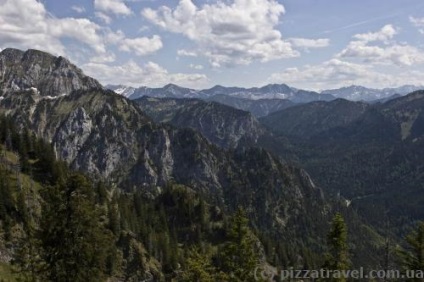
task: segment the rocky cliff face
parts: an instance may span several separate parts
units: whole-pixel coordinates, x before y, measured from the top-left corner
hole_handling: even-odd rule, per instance
[[[101,86],[96,80],[84,75],[82,71],[63,57],[56,57],[41,51],[31,49],[25,52],[15,49],[8,48],[0,52],[0,92],[6,92],[32,89],[39,92],[43,96],[49,96],[54,97],[68,94],[75,90],[95,88],[100,88]]]
[[[150,98],[152,97],[144,97],[140,99],[135,100],[139,107],[157,122],[167,122],[178,128],[191,128],[196,130],[202,134],[207,140],[223,148],[236,148],[240,143],[255,145],[259,137],[265,134],[265,130],[253,116],[248,112],[240,110],[221,104],[214,102],[207,102],[196,99]]]

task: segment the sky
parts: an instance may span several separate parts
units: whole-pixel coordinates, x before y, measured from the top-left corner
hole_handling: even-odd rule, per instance
[[[424,0],[191,0],[0,0],[0,48],[38,49],[66,57],[89,75],[97,79],[103,84],[121,84],[131,86],[160,87],[170,83],[197,89],[209,88],[215,85],[248,87],[261,86],[272,83],[284,83],[297,88],[315,90],[331,89],[352,85],[359,85],[375,88],[395,87],[407,84],[424,85]]]

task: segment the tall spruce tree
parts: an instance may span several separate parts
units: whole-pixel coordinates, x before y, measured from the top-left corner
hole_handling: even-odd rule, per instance
[[[229,229],[227,233],[228,240],[222,252],[222,271],[229,274],[228,281],[255,281],[254,276],[254,270],[259,261],[255,246],[256,241],[252,233],[249,228],[248,219],[244,210],[239,208],[230,220]]]
[[[99,222],[100,216],[95,204],[95,199],[92,187],[85,177],[79,174],[72,174],[65,182],[47,189],[44,198],[45,202],[41,225],[42,232],[41,239],[43,250],[43,257],[46,264],[45,275],[45,279],[49,281],[67,282],[88,281],[105,281],[106,266],[108,251],[114,244],[112,233]]]
[[[348,245],[347,244],[347,227],[344,220],[342,215],[338,213],[333,217],[330,230],[327,237],[328,243],[328,247],[329,251],[326,255],[326,261],[324,265],[325,269],[340,271],[347,270],[350,266]],[[333,277],[328,281],[333,281],[342,282],[346,281],[346,277],[340,276],[342,277]]]

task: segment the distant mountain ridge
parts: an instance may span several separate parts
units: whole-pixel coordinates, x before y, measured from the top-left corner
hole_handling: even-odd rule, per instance
[[[235,97],[223,94],[217,94],[205,100],[208,101],[213,101],[236,108],[242,110],[247,111],[251,113],[256,117],[262,117],[272,113],[276,111],[288,108],[297,104],[287,99],[262,99],[254,100],[243,98]]]
[[[328,94],[338,98],[343,98],[348,100],[357,101],[364,101],[383,100],[391,97],[395,98],[399,95],[403,96],[418,90],[424,89],[424,87],[422,86],[406,85],[395,88],[388,88],[378,89],[368,88],[361,86],[353,85],[348,87],[344,87],[337,89],[325,90],[320,93],[323,94]]]
[[[209,89],[197,90],[183,87],[173,84],[169,84],[163,87],[157,88],[141,87],[137,88],[121,85],[108,85],[105,87],[132,100],[138,99],[142,97],[167,98],[194,98],[209,101],[213,101],[252,113],[257,118],[266,116],[274,112],[294,106],[294,105],[319,101],[331,101],[340,98],[352,101],[361,101],[369,103],[382,103],[390,100],[424,88],[420,86],[406,85],[395,88],[374,89],[354,85],[337,89],[324,90],[319,93],[312,91],[303,90],[291,87],[285,84],[271,84],[258,88],[226,87],[217,85]]]
[[[123,95],[133,100],[146,96],[161,98],[192,98],[207,99],[216,95],[226,95],[239,98],[255,100],[266,99],[288,99],[296,103],[305,103],[313,101],[328,101],[336,99],[332,95],[326,94],[322,94],[312,91],[301,90],[282,84],[271,84],[258,88],[225,87],[218,85],[209,89],[199,90],[181,87],[174,84],[169,84],[161,88],[138,87],[138,88],[109,85],[106,87],[114,91],[119,94],[124,93]]]

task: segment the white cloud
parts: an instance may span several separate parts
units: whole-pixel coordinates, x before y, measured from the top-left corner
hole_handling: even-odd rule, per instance
[[[54,20],[49,27],[49,31],[51,35],[59,38],[66,37],[72,38],[89,45],[95,50],[100,53],[106,52],[105,46],[102,37],[96,32],[101,28],[95,24],[87,19],[64,18]],[[50,21],[50,19],[47,20]]]
[[[105,40],[109,43],[119,46],[119,50],[126,52],[134,52],[136,55],[141,56],[152,54],[162,48],[163,46],[160,36],[154,35],[150,38],[146,37],[132,38],[127,38],[122,30],[115,31],[117,32],[109,31],[106,35]]]
[[[421,34],[424,34],[424,18],[417,18],[410,16],[412,17],[409,17],[410,22],[411,22],[415,27],[420,28],[418,29]]]
[[[127,38],[123,39],[120,43],[119,48],[122,51],[130,52],[132,51],[137,55],[141,56],[151,54],[162,48],[163,46],[161,39],[158,35],[155,35],[151,38],[146,37],[132,38]]]
[[[111,16],[110,18],[109,16],[102,12],[95,12],[95,16],[104,22],[104,23],[109,24],[112,22]]]
[[[394,87],[407,84],[422,85],[422,77],[424,77],[424,72],[418,69],[417,65],[424,64],[424,54],[423,50],[405,43],[400,43],[396,42],[395,37],[398,33],[397,29],[391,25],[387,25],[376,32],[372,32],[354,35],[352,39],[345,48],[331,59],[316,65],[306,65],[300,68],[296,67],[288,68],[281,72],[272,74],[269,78],[267,82],[278,83],[287,83],[300,88],[308,88],[316,90],[341,87],[353,84],[379,88],[384,87]]]
[[[115,61],[116,57],[114,53],[108,52],[110,53],[104,54],[90,58],[90,62],[93,63],[110,63]]]
[[[156,10],[148,8],[142,11],[142,15],[151,22],[170,32],[182,34],[197,44],[198,48],[197,53],[207,57],[213,66],[232,65],[244,65],[256,60],[265,61],[299,56],[298,52],[292,48],[291,43],[282,39],[282,34],[275,28],[279,23],[280,16],[285,12],[284,7],[275,0],[246,0],[222,1],[212,4],[208,4],[198,7],[190,0],[181,0],[175,9],[163,6]]]
[[[86,12],[86,11],[85,7],[81,6],[77,6],[75,5],[71,7],[71,9],[78,13],[82,13]]]
[[[202,70],[204,67],[202,65],[190,64],[189,67],[196,70]]]
[[[359,34],[354,35],[354,38],[361,41],[366,42],[381,41],[386,42],[390,39],[391,39],[397,34],[397,30],[390,24],[386,25],[379,31],[373,33],[369,33]]]
[[[361,85],[378,88],[383,87],[395,87],[407,84],[421,85],[424,73],[419,71],[388,72],[384,72],[369,65],[366,65],[344,61],[335,58],[316,65],[307,65],[301,68],[289,68],[279,73],[273,73],[267,81],[274,83],[286,83],[301,88],[307,88],[317,90],[323,89],[336,88],[351,85]]]
[[[193,87],[195,88],[204,86],[208,81],[206,75],[202,74],[169,73],[167,70],[155,63],[149,62],[142,66],[131,60],[123,65],[117,65],[113,66],[99,63],[89,63],[82,66],[82,68],[86,74],[90,75],[101,81],[104,85],[109,84],[122,84],[134,86],[146,85],[152,87],[160,87],[170,82],[187,87]]]
[[[182,49],[177,51],[177,55],[181,56],[192,57],[196,57],[198,56],[196,52],[195,51],[191,51]]]
[[[122,30],[118,30],[115,32],[111,31],[107,32],[106,37],[105,35],[106,40],[108,43],[117,44],[121,42],[121,41],[125,39],[125,35]]]
[[[55,54],[66,55],[66,50],[61,41],[62,38],[68,38],[76,40],[89,46],[97,52],[105,52],[105,46],[101,37],[98,33],[100,27],[94,23],[87,19],[65,18],[56,18],[48,14],[43,4],[35,0],[0,0],[0,46],[4,48],[13,46],[13,47],[25,49],[32,48],[44,50]]]
[[[405,44],[401,44],[394,42],[389,42],[397,33],[396,29],[391,25],[387,25],[377,32],[373,33],[358,34],[353,36],[356,40],[350,42],[347,47],[340,52],[336,57],[341,58],[359,59],[368,63],[392,65],[393,64],[401,66],[410,66],[424,63],[424,52],[416,47]]]
[[[132,14],[132,12],[130,8],[121,0],[94,0],[94,6],[96,10],[108,13],[119,15],[128,15]]]
[[[290,41],[295,47],[308,49],[317,48],[321,48],[329,46],[330,42],[330,40],[328,39],[316,39],[298,38],[289,38],[288,41]]]
[[[349,43],[349,45],[337,56],[343,58],[357,58],[361,59],[365,62],[369,63],[382,64],[394,64],[402,66],[411,66],[416,64],[420,64],[424,63],[424,55],[423,51],[409,45],[405,45],[393,44],[395,45],[380,47],[382,46],[370,46],[360,41],[354,41]]]

